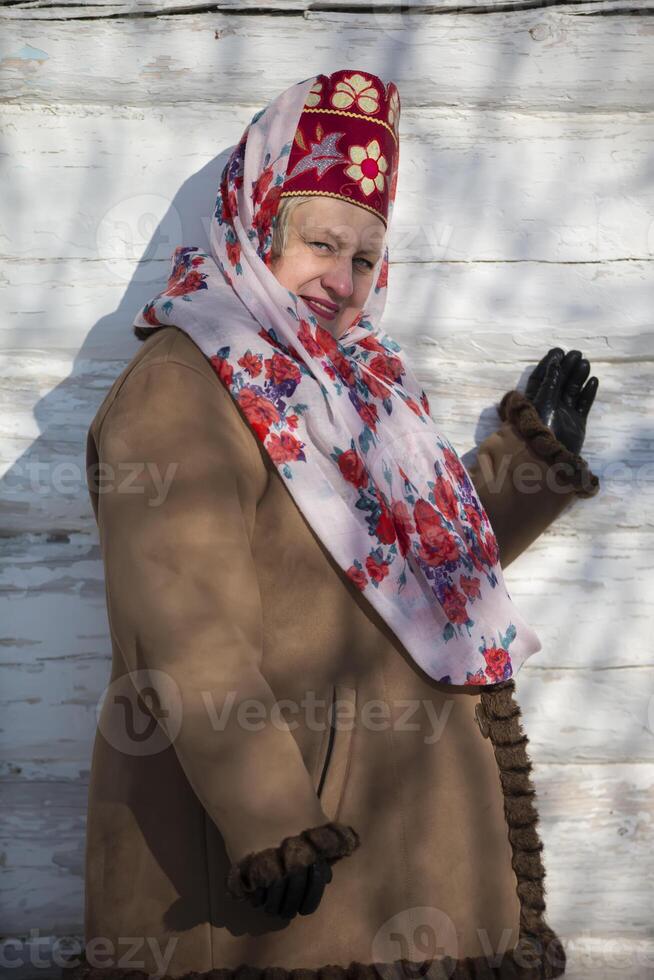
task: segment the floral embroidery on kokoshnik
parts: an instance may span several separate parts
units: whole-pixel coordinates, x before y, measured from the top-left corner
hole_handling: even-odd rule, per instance
[[[356,203],[390,222],[397,185],[399,97],[396,86],[363,72],[343,71],[311,78],[288,89],[253,118],[223,169],[210,228],[210,252],[194,246],[177,247],[167,288],[144,307],[134,323],[143,326],[173,324],[186,331],[201,348],[263,446],[302,512],[343,570],[348,581],[369,599],[417,662],[433,679],[450,684],[486,685],[508,680],[541,643],[514,605],[504,583],[497,541],[485,511],[458,453],[432,420],[428,398],[399,344],[379,326],[386,301],[389,259],[386,241],[373,273],[367,304],[338,340],[320,325],[301,297],[281,286],[270,269],[274,222],[281,199],[299,193],[322,193]]]
[[[379,90],[369,78],[359,73],[356,73],[337,82],[330,102],[334,107],[342,109],[349,109],[354,106],[364,113],[372,114],[379,112]]]

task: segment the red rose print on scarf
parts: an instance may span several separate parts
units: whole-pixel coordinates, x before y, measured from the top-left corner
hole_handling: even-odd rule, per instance
[[[207,274],[198,272],[198,267],[205,262],[204,256],[192,254],[197,248],[177,248],[173,268],[167,286],[162,295],[170,297],[182,296],[200,289],[207,289]]]
[[[231,385],[233,378],[233,370],[232,366],[226,358],[219,355],[212,355],[209,359],[214,369],[221,380],[227,386]]]
[[[478,598],[481,596],[480,587],[480,579],[475,577],[469,577],[461,574],[460,584],[463,591],[468,598]]]
[[[322,352],[322,348],[315,339],[311,332],[311,327],[307,321],[302,318],[300,320],[300,326],[298,330],[298,338],[309,355],[314,356],[320,356]]]
[[[266,379],[272,381],[274,385],[282,385],[288,381],[294,386],[298,384],[301,378],[301,374],[296,364],[284,355],[275,353],[272,357],[264,360]]]
[[[241,255],[241,248],[238,241],[230,241],[228,237],[226,241],[226,247],[229,260],[233,268],[239,266]]]
[[[507,676],[511,677],[511,663],[509,654],[507,650],[501,647],[493,647],[484,650],[483,654],[487,664],[486,668],[486,672],[493,682],[498,682],[502,680]]]
[[[346,572],[347,575],[357,588],[363,591],[367,584],[367,579],[364,571],[355,565],[351,565]]]
[[[373,553],[366,558],[366,568],[372,582],[377,583],[381,582],[389,574],[389,567],[388,563],[382,560],[376,553]]]
[[[447,561],[456,561],[460,555],[455,539],[446,529],[442,527],[438,513],[429,502],[419,498],[415,505],[413,517],[421,540],[420,556],[428,565],[440,565]]]
[[[451,522],[457,519],[459,510],[457,497],[449,480],[441,476],[435,482],[433,491],[436,505]]]
[[[419,417],[423,416],[423,412],[419,404],[408,396],[405,400],[405,405],[409,408]]]
[[[339,454],[337,460],[339,468],[342,474],[347,481],[358,487],[367,487],[369,480],[369,476],[366,468],[363,462],[355,450],[350,449]]]
[[[392,544],[396,539],[396,533],[392,515],[384,498],[378,493],[376,495],[380,508],[380,514],[375,527],[375,532],[380,543],[387,544]]]
[[[415,529],[408,507],[404,501],[395,501],[391,508],[397,536],[398,545],[403,558],[407,555],[410,549],[410,535]]]
[[[428,397],[424,389],[421,392],[420,400],[425,413],[430,416],[430,407]]]
[[[270,400],[253,391],[252,389],[245,387],[236,396],[238,402],[250,424],[262,442],[266,439],[271,425],[279,421],[281,416]]]
[[[469,619],[466,607],[466,599],[465,595],[453,586],[444,588],[443,601],[443,606],[450,622],[463,624]]]
[[[480,668],[476,673],[468,672],[467,674],[467,678],[464,683],[467,685],[486,685],[488,682],[486,677],[482,668]]]
[[[246,370],[251,377],[257,377],[261,372],[263,359],[261,355],[254,355],[249,351],[236,361],[237,363]]]
[[[492,566],[499,560],[499,550],[497,540],[493,532],[489,530],[482,539],[480,536],[479,540],[483,556],[487,563]]]
[[[260,206],[255,212],[253,216],[253,227],[257,232],[259,243],[259,251],[260,255],[265,249],[266,257],[266,263],[269,267],[272,256],[270,249],[266,249],[267,240],[272,228],[272,218],[277,213],[279,205],[282,186],[278,184],[271,188],[265,197]]]
[[[466,475],[463,466],[458,458],[449,447],[443,448],[443,455],[445,460],[445,464],[450,473],[452,474],[457,482],[460,482],[464,480]]]
[[[271,166],[262,172],[253,189],[252,202],[255,207],[259,206],[264,199],[270,185],[273,179],[273,171]]]
[[[390,397],[391,393],[390,389],[383,384],[376,376],[371,374],[362,367],[361,372],[362,378],[368,388],[371,395],[378,398],[383,399]]]
[[[373,336],[360,338],[359,345],[362,349],[377,353],[386,354],[388,350]]]
[[[404,372],[402,363],[399,358],[385,354],[374,357],[369,364],[369,368],[378,375],[392,383],[398,382]]]
[[[272,460],[277,465],[293,460],[298,460],[304,458],[302,443],[293,436],[285,431],[280,434],[274,433],[270,434],[265,444],[266,448],[269,453]]]
[[[482,520],[480,515],[476,508],[472,505],[467,503],[464,505],[464,509],[467,519],[471,525],[476,535],[479,535],[481,528]]]
[[[377,429],[377,424],[379,420],[379,414],[375,404],[364,404],[362,405],[357,405],[358,412],[365,424],[369,426],[372,431],[376,433]]]
[[[355,374],[350,361],[339,352],[335,352],[332,356],[332,362],[339,375],[343,381],[348,387],[352,387],[355,382]]]

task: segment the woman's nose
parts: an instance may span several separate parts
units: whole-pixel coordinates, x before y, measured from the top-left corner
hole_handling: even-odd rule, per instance
[[[352,295],[353,289],[353,279],[351,263],[351,259],[343,257],[335,260],[326,274],[322,277],[322,283],[324,288],[331,291],[342,298],[346,298]]]

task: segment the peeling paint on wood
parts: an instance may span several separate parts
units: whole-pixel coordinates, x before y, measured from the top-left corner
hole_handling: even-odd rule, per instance
[[[649,55],[648,19],[624,15],[609,17],[571,15],[569,7],[497,12],[484,16],[468,13],[436,15],[305,11],[298,16],[252,16],[206,13],[134,18],[76,20],[9,20],[15,5],[0,8],[4,21],[0,57],[12,59],[24,43],[44,49],[49,55],[36,72],[26,72],[23,64],[0,67],[0,99],[8,103],[93,103],[143,105],[208,101],[224,104],[264,104],[271,98],[270,51],[275,51],[274,88],[280,91],[298,81],[306,67],[306,51],[316,52],[311,71],[326,71],[357,60],[371,71],[382,73],[390,63],[405,106],[448,106],[525,111],[648,111],[653,103],[654,80]],[[186,72],[182,78],[164,71],[160,78],[149,78],[145,66],[164,56]],[[80,50],[93,53],[80,59]]]

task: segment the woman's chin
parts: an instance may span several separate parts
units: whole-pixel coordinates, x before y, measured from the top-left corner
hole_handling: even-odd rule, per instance
[[[327,331],[337,340],[345,333],[356,319],[356,314],[349,310],[346,314],[342,313],[334,319],[328,318],[314,312],[313,314],[319,326]]]
[[[341,322],[340,318],[331,319],[315,314],[317,322],[320,327],[328,332],[337,339],[342,331]]]

